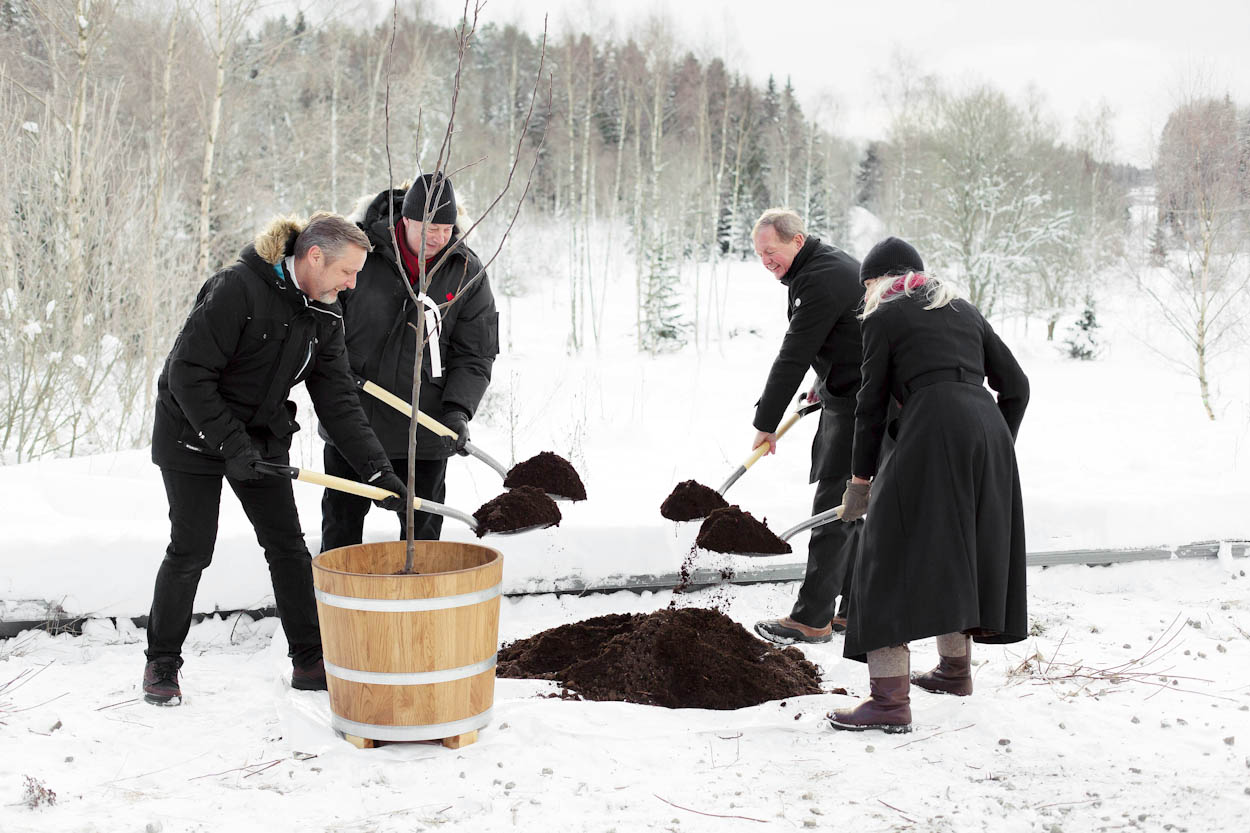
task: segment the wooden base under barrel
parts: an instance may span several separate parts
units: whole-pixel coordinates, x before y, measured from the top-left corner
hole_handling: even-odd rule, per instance
[[[405,542],[367,544],[326,551],[312,560],[334,729],[364,749],[374,741],[441,741],[454,748],[476,741],[477,731],[490,723],[493,698],[503,555],[491,548],[469,543],[417,541],[414,575],[397,575],[405,565]]]

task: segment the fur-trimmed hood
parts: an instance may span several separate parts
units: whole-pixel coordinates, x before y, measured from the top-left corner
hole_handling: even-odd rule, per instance
[[[307,221],[292,215],[284,217],[275,217],[267,227],[257,234],[254,240],[254,246],[258,255],[270,265],[276,265],[293,252],[295,240],[303,230]]]

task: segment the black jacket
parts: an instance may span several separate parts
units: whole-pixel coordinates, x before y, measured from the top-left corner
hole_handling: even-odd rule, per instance
[[[416,347],[414,324],[423,311],[412,302],[404,286],[391,237],[390,201],[399,220],[405,190],[383,191],[373,200],[359,224],[375,245],[359,275],[356,288],[338,296],[344,313],[347,349],[352,372],[410,402]],[[477,256],[461,241],[458,227],[448,245],[452,254],[432,275],[427,295],[443,307],[440,344],[442,376],[432,379],[430,349],[424,349],[419,409],[436,419],[449,410],[460,410],[472,418],[490,382],[492,366],[498,351],[498,318],[490,285],[485,273],[467,289],[462,288],[483,268]],[[408,419],[390,406],[361,391],[360,402],[389,458],[407,458]],[[417,459],[436,459],[450,455],[442,440],[423,428],[418,430]]]
[[[860,324],[856,317],[863,298],[863,287],[859,279],[859,262],[848,254],[813,237],[808,236],[781,282],[789,288],[787,312],[789,326],[758,403],[753,425],[760,431],[775,431],[809,367],[818,372],[823,400],[853,398],[860,384],[861,343]]]
[[[1007,347],[974,305],[958,299],[944,307],[927,311],[919,299],[904,297],[884,303],[864,323],[863,383],[857,398],[853,474],[868,478],[877,472],[878,453],[887,424],[887,410],[891,398],[903,404],[904,415],[912,383],[924,375],[961,367],[977,386],[985,378],[998,394],[997,406],[1013,439],[1017,434],[1029,397],[1029,381]]]
[[[193,473],[224,474],[224,456],[250,441],[267,461],[287,462],[292,435],[298,430],[295,405],[287,397],[297,383],[305,382],[318,417],[363,479],[390,466],[359,405],[346,357],[341,310],[306,298],[281,265],[302,227],[288,220],[278,220],[241,251],[239,260],[205,282],[159,376],[151,459],[162,468]]]

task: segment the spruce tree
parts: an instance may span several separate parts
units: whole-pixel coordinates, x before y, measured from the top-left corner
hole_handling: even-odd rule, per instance
[[[1069,357],[1074,359],[1087,361],[1096,358],[1100,350],[1096,337],[1096,330],[1101,326],[1097,323],[1093,297],[1086,297],[1085,302],[1085,307],[1081,316],[1069,330],[1068,338],[1064,342]]]

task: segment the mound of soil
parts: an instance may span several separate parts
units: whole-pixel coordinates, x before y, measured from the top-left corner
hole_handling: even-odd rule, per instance
[[[661,505],[660,510],[662,517],[674,521],[687,521],[705,518],[715,509],[727,507],[728,503],[718,492],[693,480],[689,480],[679,483]]]
[[[479,538],[488,533],[507,532],[534,526],[547,527],[560,524],[562,516],[557,505],[543,490],[530,486],[520,486],[502,494],[479,507],[473,514],[478,523],[476,533]]]
[[[613,614],[557,627],[505,646],[498,652],[498,677],[555,680],[585,700],[620,701],[674,708],[736,709],[794,696],[821,693],[819,671],[796,647],[779,648],[759,639],[719,611],[698,608],[664,609],[650,614]]]
[[[744,553],[783,554],[792,552],[791,547],[769,530],[765,523],[757,520],[748,512],[743,511],[736,505],[712,511],[701,526],[696,539],[696,547],[723,553]]]
[[[519,463],[510,470],[504,481],[504,486],[510,488],[525,486],[537,487],[547,493],[577,501],[585,500],[587,496],[584,486],[577,472],[567,460],[551,452],[542,452],[537,455]]]

